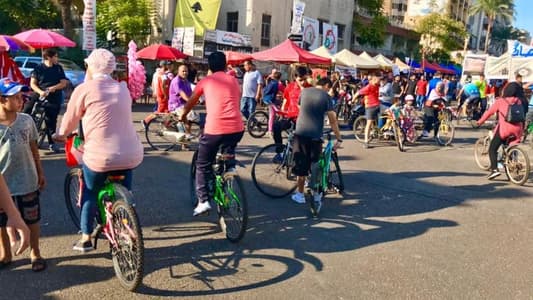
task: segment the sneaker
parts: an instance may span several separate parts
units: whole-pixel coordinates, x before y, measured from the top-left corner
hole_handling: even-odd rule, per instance
[[[210,204],[207,200],[206,202],[202,202],[197,205],[193,212],[193,216],[197,216],[203,214],[207,212],[212,209],[211,208]]]
[[[83,253],[88,252],[94,250],[92,243],[90,240],[84,241],[79,240],[73,247],[73,250],[83,252]]]
[[[306,201],[305,198],[304,194],[299,192],[295,192],[291,197],[291,199],[295,202],[299,204],[305,204]]]
[[[283,161],[283,155],[281,153],[277,153],[272,160],[273,163],[278,164],[282,163]]]
[[[318,214],[321,210],[322,204],[322,200],[321,200],[316,201],[315,199],[314,203],[315,209],[315,214]]]
[[[419,138],[428,138],[429,137],[429,133],[427,131],[423,131],[423,132],[420,136]]]
[[[60,151],[60,147],[56,144],[53,144],[49,145],[49,150],[55,153],[59,153]]]
[[[492,172],[487,176],[488,180],[492,180],[497,177],[501,175],[502,174],[498,171],[500,170],[492,170]]]

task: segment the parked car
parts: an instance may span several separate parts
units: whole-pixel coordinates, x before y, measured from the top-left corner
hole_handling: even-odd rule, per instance
[[[65,59],[59,59],[59,64],[64,68],[65,74],[69,81],[69,83],[64,90],[65,95],[65,99],[69,99],[72,92],[75,87],[82,83],[85,77],[85,71],[72,61]],[[29,78],[34,68],[42,62],[42,57],[26,56],[20,56],[14,58],[22,73],[26,78]]]

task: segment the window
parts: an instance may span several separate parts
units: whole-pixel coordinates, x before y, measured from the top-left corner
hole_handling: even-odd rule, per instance
[[[236,12],[228,12],[227,15],[227,31],[232,32],[238,32],[238,11]]]
[[[262,15],[261,34],[261,46],[265,46],[270,47],[270,42],[271,22],[271,16],[269,15],[264,14]]]
[[[324,23],[328,23],[328,21],[323,19],[318,19],[319,23],[319,34],[322,35],[323,33],[323,25]]]
[[[344,40],[345,30],[346,26],[344,24],[340,24],[336,23],[337,27],[337,37],[338,41],[337,46],[338,44],[339,49],[344,48]]]

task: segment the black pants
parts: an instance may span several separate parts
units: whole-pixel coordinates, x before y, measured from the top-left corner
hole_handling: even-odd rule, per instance
[[[496,170],[498,169],[497,164],[498,163],[497,158],[497,154],[498,150],[500,147],[504,142],[504,140],[502,140],[500,135],[498,131],[496,132],[495,132],[493,137],[489,145],[489,149],[490,169],[492,170]]]
[[[49,145],[55,144],[51,137],[55,132],[57,125],[57,121],[61,106],[60,107],[60,103],[50,102],[44,107],[45,113],[45,124],[48,131],[47,133]],[[27,114],[31,114],[33,107],[38,99],[38,94],[33,95],[24,105],[22,112]]]
[[[223,155],[227,155],[225,162],[225,168],[227,169],[235,167],[236,163],[234,158],[235,154],[235,149],[237,145],[243,137],[244,132],[239,132],[235,133],[217,135],[203,134],[199,141],[198,156],[196,162],[196,176],[195,180],[196,184],[196,191],[197,197],[200,203],[210,200],[211,191],[209,190],[210,184],[214,178],[213,169],[212,165],[220,148],[220,150]]]
[[[424,107],[424,131],[425,131],[429,133],[433,127],[434,132],[434,136],[437,136],[438,131],[439,127],[438,116],[438,111],[435,109],[431,107]]]
[[[275,121],[273,127],[273,138],[275,143],[279,145],[283,143],[282,135],[282,131],[290,129],[293,123],[294,125],[295,121],[295,120],[291,119],[283,118],[282,119]],[[276,148],[276,152],[280,154],[283,150],[282,146]]]

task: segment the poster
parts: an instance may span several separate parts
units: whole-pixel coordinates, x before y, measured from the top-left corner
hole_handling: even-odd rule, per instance
[[[337,53],[338,35],[338,30],[337,25],[327,24],[329,23],[323,23],[323,30],[322,45],[331,53],[329,54],[333,54]]]
[[[96,25],[95,21],[96,13],[96,0],[84,0],[84,12],[82,17],[83,29],[83,34],[82,49],[84,50],[91,51],[95,49],[97,40],[96,35]]]
[[[310,51],[314,50],[320,47],[319,34],[319,20],[307,17],[303,17],[303,49]]]
[[[171,46],[186,54],[190,56],[194,56],[194,50],[195,28],[193,27],[175,27],[174,30]]]

